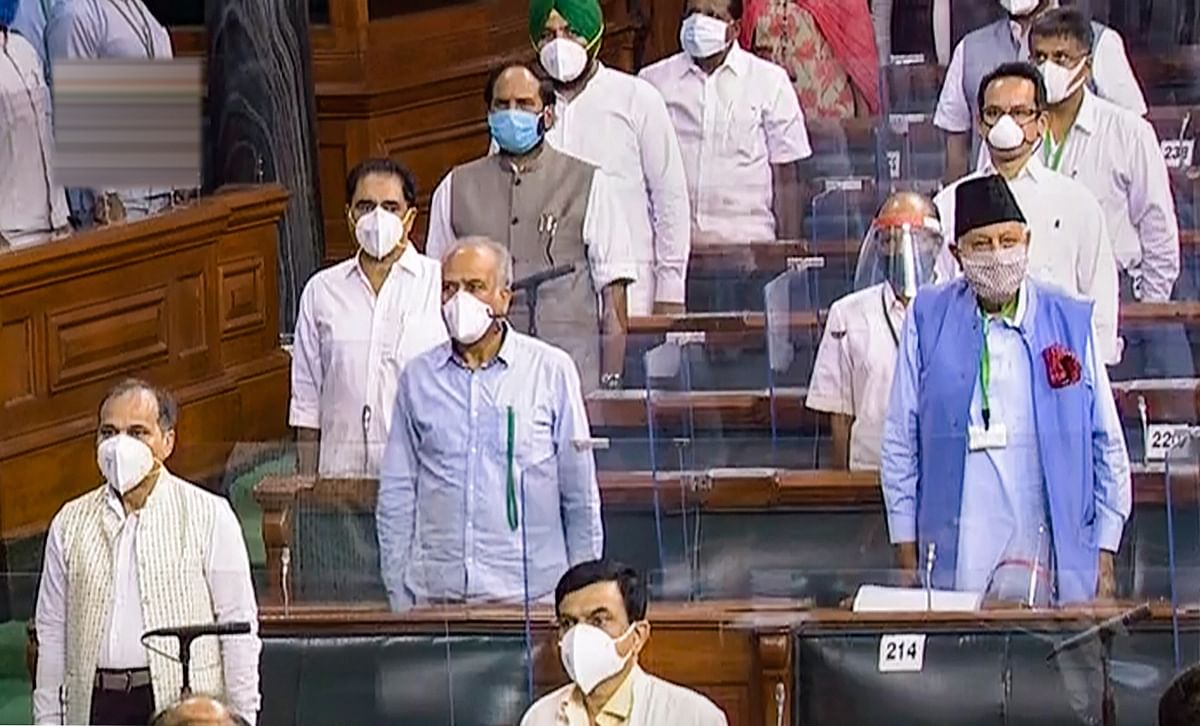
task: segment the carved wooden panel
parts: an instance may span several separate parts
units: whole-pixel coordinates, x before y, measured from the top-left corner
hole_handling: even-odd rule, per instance
[[[130,370],[166,361],[168,352],[168,317],[166,309],[167,290],[165,286],[159,286],[144,292],[92,303],[66,310],[50,312],[47,317],[49,390],[54,393],[89,382],[119,376]]]
[[[262,257],[248,257],[220,265],[219,297],[221,314],[221,335],[225,338],[260,327],[265,323],[266,302],[264,293],[263,262]]]
[[[5,407],[30,399],[35,396],[35,387],[36,353],[34,345],[33,321],[28,317],[0,324],[0,351],[2,351],[3,363],[0,367],[0,403]]]
[[[208,347],[205,290],[206,278],[202,272],[181,277],[176,283],[171,307],[176,313],[173,317],[173,338],[175,345],[177,358],[184,358],[205,353]]]

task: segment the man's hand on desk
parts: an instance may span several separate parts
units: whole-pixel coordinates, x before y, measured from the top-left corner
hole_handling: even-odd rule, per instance
[[[1099,557],[1097,600],[1104,601],[1111,601],[1116,599],[1115,554],[1101,549]]]
[[[658,315],[682,315],[686,312],[684,303],[655,302],[653,309],[653,314]]]

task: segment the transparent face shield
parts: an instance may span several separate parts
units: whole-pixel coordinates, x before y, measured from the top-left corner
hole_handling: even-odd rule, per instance
[[[854,283],[855,289],[863,289],[888,281],[897,296],[905,300],[912,300],[921,286],[933,281],[935,261],[943,243],[940,224],[935,218],[916,215],[886,215],[876,219],[869,229],[860,249]]]

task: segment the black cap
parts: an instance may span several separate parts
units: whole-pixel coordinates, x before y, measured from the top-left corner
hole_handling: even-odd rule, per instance
[[[957,186],[955,193],[955,240],[959,239],[972,230],[998,223],[1013,222],[1026,223],[1026,219],[1022,213],[1006,181],[999,174],[965,180]]]

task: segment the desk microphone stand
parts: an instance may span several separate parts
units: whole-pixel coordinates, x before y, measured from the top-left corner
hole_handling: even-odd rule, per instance
[[[175,637],[179,643],[178,658],[182,671],[180,698],[184,699],[192,694],[190,683],[190,650],[192,642],[198,637],[211,636],[242,635],[251,633],[251,625],[247,622],[225,622],[200,625],[160,628],[146,632],[142,636],[143,643],[148,637]]]
[[[513,282],[511,288],[513,292],[524,292],[529,317],[528,334],[532,337],[537,337],[536,311],[538,299],[538,292],[541,285],[556,279],[567,276],[575,271],[575,265],[569,264],[554,267],[548,270],[530,275]]]
[[[1055,659],[1064,653],[1096,640],[1100,643],[1100,651],[1102,686],[1101,726],[1116,726],[1117,721],[1115,692],[1111,675],[1111,656],[1113,639],[1117,634],[1125,632],[1129,625],[1151,616],[1150,603],[1146,603],[1101,622],[1057,644],[1047,656],[1046,661]]]

